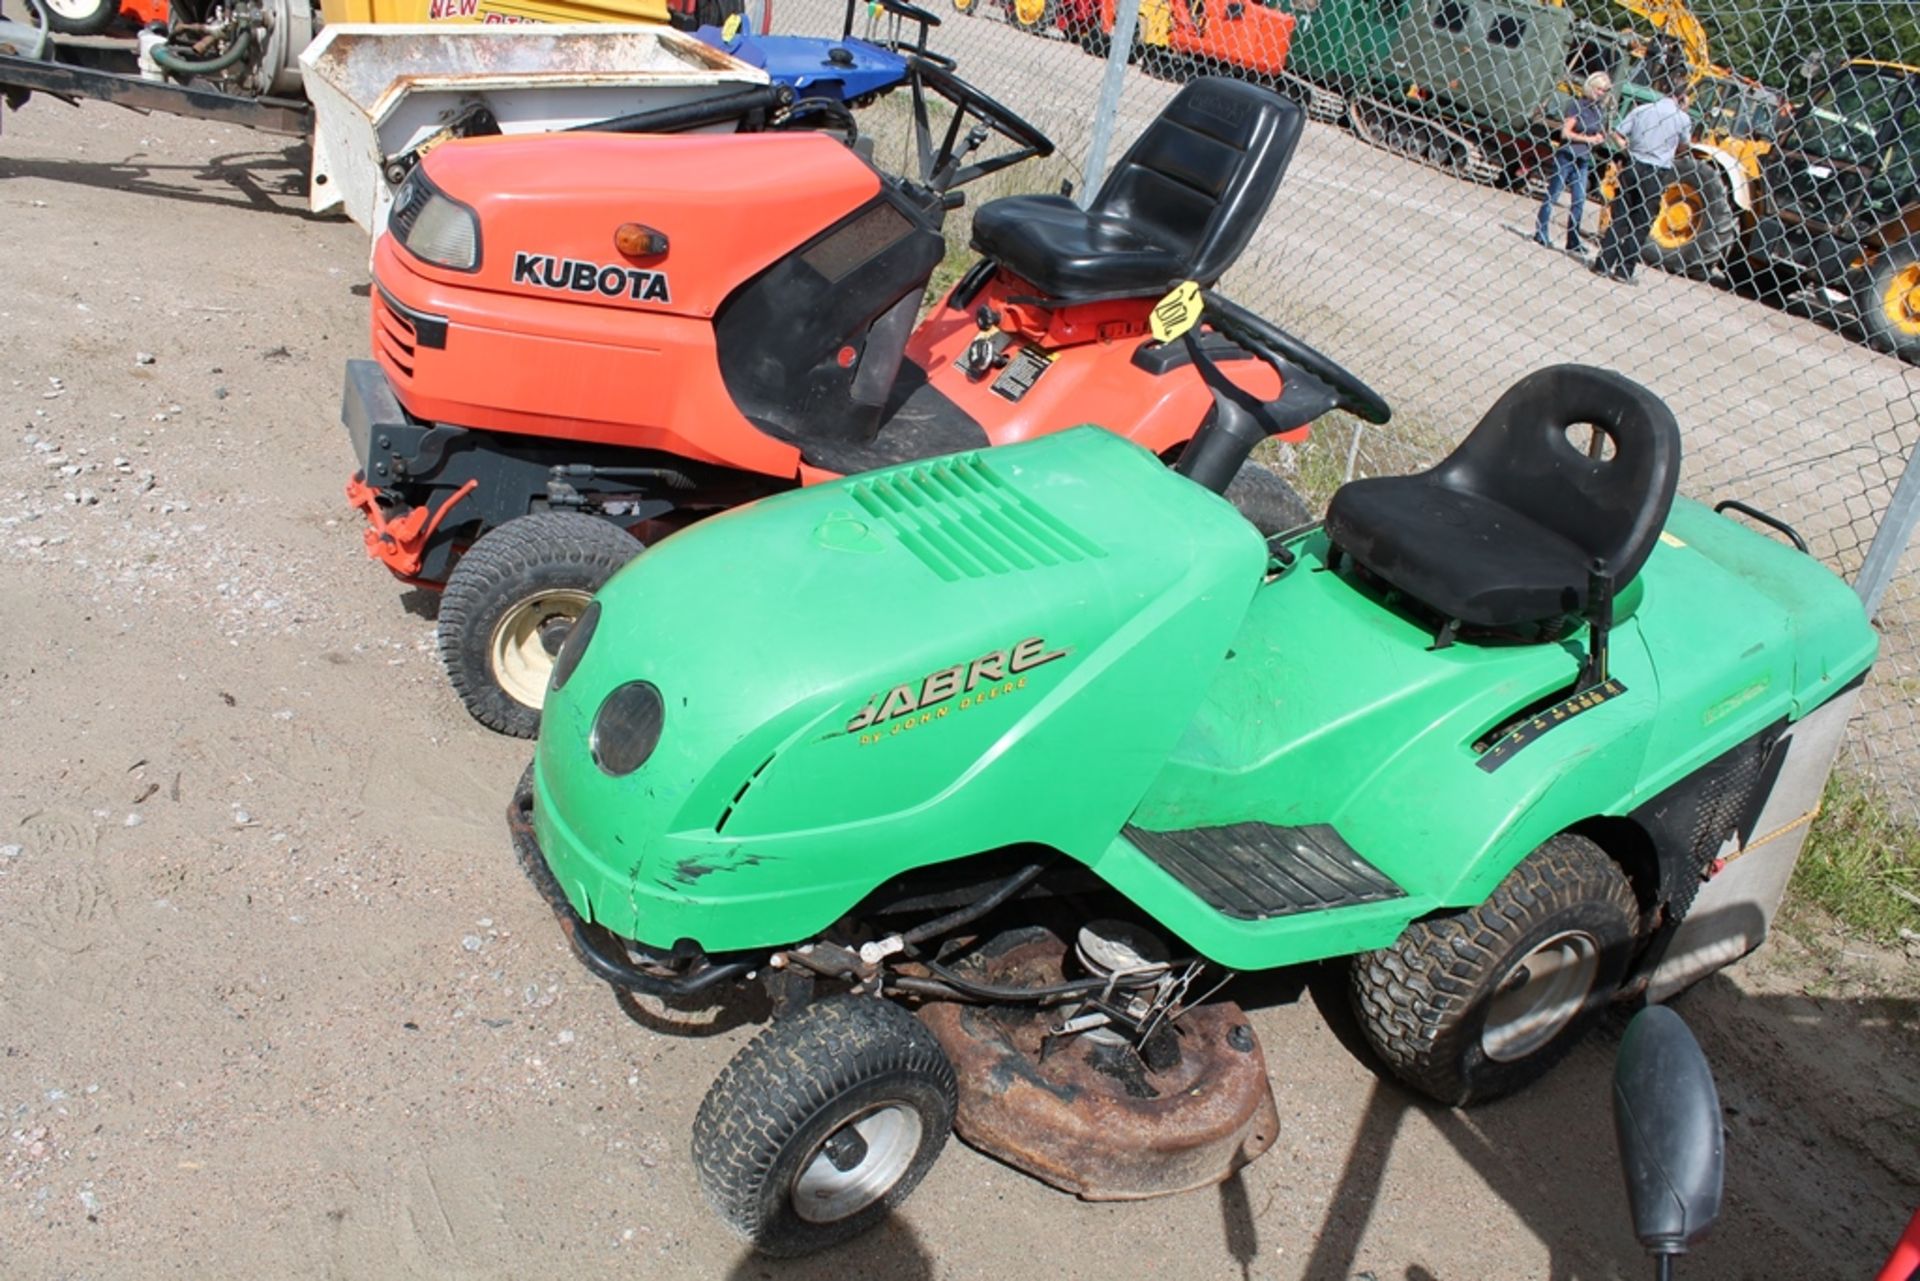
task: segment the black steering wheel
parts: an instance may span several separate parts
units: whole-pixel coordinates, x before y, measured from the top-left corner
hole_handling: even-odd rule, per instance
[[[1236,343],[1248,347],[1254,356],[1277,357],[1324,384],[1334,396],[1334,407],[1343,409],[1375,425],[1388,423],[1392,410],[1384,398],[1338,363],[1263,318],[1211,290],[1202,290],[1203,319]]]
[[[1029,158],[1050,156],[1056,150],[1052,141],[1035,126],[931,57],[915,50],[907,55],[923,181],[934,183],[939,190],[950,190]],[[959,162],[985,137],[969,135],[963,144],[960,129],[971,118],[1014,144],[1015,150],[964,165]],[[931,130],[926,112],[923,85],[955,107],[941,147],[935,152],[931,144]]]

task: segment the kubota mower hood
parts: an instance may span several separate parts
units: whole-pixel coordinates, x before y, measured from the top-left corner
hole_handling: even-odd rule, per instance
[[[739,284],[879,194],[879,174],[842,143],[825,135],[790,133],[671,136],[630,136],[587,132],[469,139],[433,149],[397,195],[388,233],[414,251],[400,256],[407,269],[446,284],[623,309],[710,317]],[[410,239],[421,210],[435,195],[471,212],[479,262],[469,270],[448,265]],[[636,228],[620,243],[621,228]]]
[[[1029,444],[896,468],[777,497],[711,520],[646,552],[602,590],[590,635],[570,641],[544,708],[535,775],[535,833],[552,869],[577,911],[623,935],[661,948],[689,938],[710,952],[809,938],[902,869],[1022,842],[1099,850],[1127,817],[1192,715],[1212,668],[1194,657],[1223,653],[1266,569],[1264,540],[1232,507],[1128,442],[1085,427]],[[898,839],[873,840],[878,826],[893,827]],[[849,847],[887,852],[849,860]]]

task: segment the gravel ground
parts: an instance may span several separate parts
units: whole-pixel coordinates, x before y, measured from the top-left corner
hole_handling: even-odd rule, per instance
[[[904,1211],[875,1235],[829,1257],[780,1266],[746,1255],[702,1206],[687,1158],[688,1130],[706,1084],[752,1029],[723,1018],[697,1036],[662,1036],[584,976],[510,858],[500,814],[527,749],[472,725],[447,691],[431,649],[431,605],[367,562],[341,489],[352,463],[336,415],[342,362],[365,351],[366,241],[351,224],[307,219],[298,196],[305,149],[218,126],[38,100],[6,121],[0,144],[0,221],[14,250],[0,302],[0,1098],[0,1275],[12,1277],[1005,1276],[1469,1279],[1639,1276],[1604,1104],[1613,1041],[1598,1036],[1538,1089],[1469,1114],[1421,1106],[1374,1077],[1320,971],[1248,991],[1284,1123],[1277,1148],[1222,1190],[1133,1205],[1083,1205],[954,1144]],[[1913,963],[1852,947],[1779,944],[1680,1001],[1715,1063],[1730,1116],[1727,1215],[1683,1276],[1849,1276],[1868,1273],[1920,1197],[1920,1009],[1891,991]]]

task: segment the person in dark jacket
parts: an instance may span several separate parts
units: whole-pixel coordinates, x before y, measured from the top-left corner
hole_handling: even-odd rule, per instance
[[[1604,100],[1612,89],[1612,81],[1605,72],[1596,72],[1585,79],[1583,96],[1568,101],[1560,129],[1561,142],[1555,154],[1553,172],[1537,217],[1534,241],[1551,249],[1550,220],[1562,188],[1570,192],[1570,214],[1565,244],[1568,252],[1579,253],[1583,248],[1580,230],[1591,169],[1593,145],[1606,139]]]

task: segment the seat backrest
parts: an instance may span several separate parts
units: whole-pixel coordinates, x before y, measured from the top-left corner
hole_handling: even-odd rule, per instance
[[[1668,516],[1677,485],[1680,454],[1679,429],[1671,411],[1657,395],[1619,373],[1569,363],[1538,370],[1520,379],[1495,403],[1458,448],[1429,473],[1434,481],[1498,503],[1565,537],[1589,557],[1600,559],[1616,586],[1625,586],[1645,563]],[[1610,456],[1595,458],[1568,431],[1585,425],[1605,434],[1611,442]]]
[[[1124,219],[1136,233],[1183,259],[1186,277],[1210,286],[1243,251],[1276,192],[1303,129],[1305,114],[1298,106],[1268,90],[1243,81],[1209,76],[1191,80],[1137,139],[1108,176],[1087,212],[1094,217]]]

